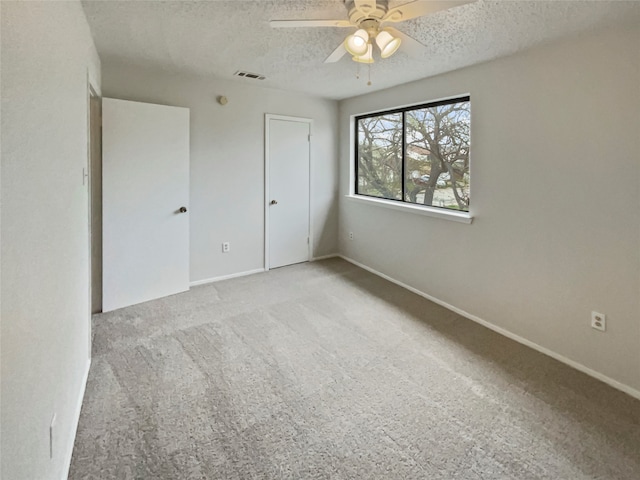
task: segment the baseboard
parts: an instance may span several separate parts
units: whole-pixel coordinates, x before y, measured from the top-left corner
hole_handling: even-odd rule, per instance
[[[222,276],[205,279],[190,282],[190,286],[194,286],[203,285],[220,281],[234,278],[265,272],[264,268],[258,269],[236,273]]]
[[[195,286],[207,284],[229,279],[266,272],[264,268],[260,268],[262,269],[257,269],[233,274],[206,279],[190,282],[190,286]],[[316,261],[339,257],[338,253],[326,255],[317,257],[312,257],[309,261]]]
[[[333,253],[335,254],[330,254],[316,257],[312,257],[310,261],[317,261],[340,257],[340,256],[341,255]]]
[[[81,413],[82,406],[89,374],[91,363],[91,358],[89,358],[87,362],[86,369],[84,373],[75,409],[73,416],[74,421],[73,426],[70,445],[64,459],[64,474],[62,478],[64,480],[68,478],[77,431]]]
[[[505,329],[432,296],[352,259],[342,255],[337,255],[341,258],[361,268],[404,288],[460,315],[517,342],[522,344],[559,361],[596,379],[635,398],[640,400],[640,391],[632,387],[622,383],[566,357]]]

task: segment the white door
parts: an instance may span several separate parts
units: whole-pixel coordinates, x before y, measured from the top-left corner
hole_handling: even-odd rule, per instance
[[[189,215],[187,211],[189,195],[189,109],[104,98],[102,104],[103,126],[103,311],[108,311],[188,290],[189,286]]]
[[[266,152],[267,179],[266,192],[266,207],[267,229],[265,254],[266,258],[266,269],[308,261],[310,249],[309,240],[310,231],[309,222],[310,120],[267,115],[266,120],[267,145]]]

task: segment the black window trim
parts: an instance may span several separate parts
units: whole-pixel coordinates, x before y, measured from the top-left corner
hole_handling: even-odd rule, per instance
[[[434,205],[422,205],[405,201],[405,169],[406,145],[405,112],[420,109],[471,101],[470,95],[466,95],[459,97],[454,97],[421,104],[418,104],[386,110],[382,110],[354,116],[354,156],[355,162],[354,188],[353,193],[357,196],[406,204],[422,208],[436,208],[450,212],[455,210]],[[402,113],[402,168],[401,191],[401,199],[393,199],[371,195],[363,194],[358,192],[359,162],[358,140],[359,136],[358,122],[362,119],[397,113]]]

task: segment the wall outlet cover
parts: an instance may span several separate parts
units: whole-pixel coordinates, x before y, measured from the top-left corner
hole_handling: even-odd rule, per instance
[[[591,318],[591,327],[600,331],[606,331],[606,315],[598,312],[592,311]]]

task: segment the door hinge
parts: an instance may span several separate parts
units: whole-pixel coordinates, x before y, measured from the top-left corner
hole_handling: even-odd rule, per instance
[[[309,245],[310,241],[310,239],[308,236],[307,238],[307,242]]]
[[[310,142],[310,140],[311,134],[308,134],[308,142]]]

